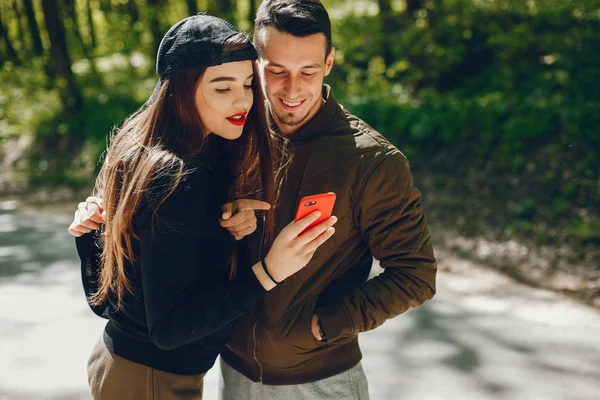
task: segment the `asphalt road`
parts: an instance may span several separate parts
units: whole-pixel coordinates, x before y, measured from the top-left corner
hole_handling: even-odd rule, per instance
[[[600,312],[558,294],[521,285],[484,266],[464,260],[444,251],[437,251],[440,267],[437,296],[426,304],[386,323],[375,330],[361,335],[364,368],[369,380],[371,400],[480,400],[600,400]],[[88,399],[86,368],[87,358],[105,323],[87,308],[80,283],[79,267],[72,238],[65,232],[71,216],[64,211],[72,206],[40,210],[18,210],[16,202],[4,201],[0,203],[0,399]],[[216,399],[217,368],[206,376],[205,399]]]

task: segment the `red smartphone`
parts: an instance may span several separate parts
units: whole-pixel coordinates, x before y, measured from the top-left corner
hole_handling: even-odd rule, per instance
[[[305,231],[322,222],[331,217],[336,198],[336,194],[332,192],[325,193],[307,196],[301,199],[298,206],[295,219],[296,222],[311,213],[317,210],[321,212],[321,216],[304,230]]]

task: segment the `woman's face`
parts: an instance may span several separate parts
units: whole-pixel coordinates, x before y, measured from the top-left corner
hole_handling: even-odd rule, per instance
[[[209,133],[213,133],[231,141],[240,137],[246,120],[246,116],[253,104],[253,92],[251,87],[254,75],[251,60],[226,63],[216,66],[208,67],[200,80],[195,93],[195,104],[203,124]]]

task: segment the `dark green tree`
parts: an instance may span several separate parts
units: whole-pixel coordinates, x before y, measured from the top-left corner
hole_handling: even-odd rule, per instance
[[[88,60],[90,64],[91,71],[96,79],[101,80],[100,75],[97,70],[95,65],[94,58],[82,36],[78,17],[76,9],[76,5],[75,0],[63,0],[64,8],[66,13],[66,17],[70,19],[72,23],[71,26],[71,34],[75,37],[78,44],[82,52],[84,58]]]
[[[187,11],[188,15],[194,15],[198,13],[198,8],[196,0],[186,0]]]
[[[379,15],[381,27],[381,50],[382,56],[386,65],[389,66],[394,62],[394,56],[392,50],[392,35],[397,28],[391,5],[391,0],[378,0],[379,10]]]
[[[152,56],[154,59],[161,41],[164,34],[159,17],[163,4],[163,0],[147,0],[148,10],[148,24],[153,39],[152,42]]]
[[[17,62],[18,62],[18,58],[7,30],[1,19],[0,20],[0,37],[4,43],[5,52],[0,53],[0,63],[7,60],[11,60]],[[1,54],[6,54],[6,57],[5,57]]]
[[[97,44],[96,37],[95,28],[93,20],[93,13],[91,4],[91,0],[87,0],[86,2],[86,6],[87,22],[89,31],[90,39],[90,45],[92,49],[92,50],[96,48]],[[131,3],[135,3],[132,0]]]
[[[254,26],[254,21],[257,7],[256,0],[249,0],[249,6],[247,19],[248,19],[251,28],[252,27]]]
[[[26,36],[25,29],[23,25],[22,13],[17,0],[12,1],[12,6],[14,14],[14,20],[16,23],[18,37],[18,41],[20,46],[21,51],[25,52],[25,50],[27,47],[25,36]]]
[[[56,74],[56,79],[62,105],[66,113],[74,113],[78,111],[82,108],[83,104],[81,95],[77,87],[71,67],[71,58],[68,51],[65,34],[65,28],[59,16],[57,0],[41,0],[46,27],[50,43],[50,62]]]
[[[25,14],[27,18],[32,47],[32,51],[34,55],[39,56],[43,54],[43,48],[42,43],[40,37],[40,30],[35,16],[35,12],[32,0],[23,0],[23,6]]]
[[[66,18],[70,18],[72,28],[70,33],[72,33],[80,47],[83,54],[86,59],[91,59],[87,46],[85,42],[81,33],[79,21],[76,10],[75,0],[62,0],[66,14]]]
[[[135,0],[131,0],[127,2],[127,6],[126,10],[130,17],[132,23],[139,21],[140,15],[140,11],[138,6]]]
[[[207,9],[208,13],[214,15],[218,16],[223,19],[237,26],[236,15],[236,0],[208,0]]]
[[[424,6],[424,1],[422,0],[406,0],[406,12],[408,16],[412,19],[414,19],[416,11],[421,10]]]
[[[108,16],[112,14],[113,9],[112,2],[109,0],[99,0],[98,5],[99,3],[100,9],[108,19]]]

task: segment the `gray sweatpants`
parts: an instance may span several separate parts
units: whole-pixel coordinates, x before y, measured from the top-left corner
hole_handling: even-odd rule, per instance
[[[360,363],[349,370],[334,376],[310,383],[294,385],[270,385],[254,382],[238,372],[221,359],[220,361],[219,400],[349,400],[369,400],[368,385],[366,377]]]

